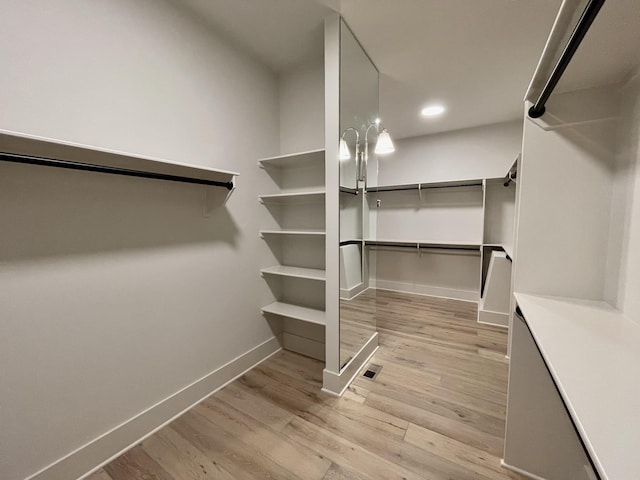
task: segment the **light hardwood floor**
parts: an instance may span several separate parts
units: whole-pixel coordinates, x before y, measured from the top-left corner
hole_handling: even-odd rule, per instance
[[[500,468],[505,418],[507,377],[506,348],[506,330],[476,324],[476,304],[378,290],[365,293],[374,299],[381,347],[370,362],[383,368],[374,380],[359,376],[341,399],[320,393],[323,365],[319,362],[290,352],[282,351],[208,399],[90,477],[91,480],[299,479],[338,480],[389,479],[477,480],[521,478]]]

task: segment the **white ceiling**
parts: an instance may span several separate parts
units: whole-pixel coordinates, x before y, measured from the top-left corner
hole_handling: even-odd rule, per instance
[[[381,72],[381,116],[386,127],[398,138],[458,129],[521,118],[523,106],[522,101],[562,0],[175,0],[190,8],[220,34],[277,72],[282,72],[310,58],[321,58],[323,46],[323,18],[334,10],[341,13]],[[429,102],[442,102],[449,109],[444,116],[434,119],[420,118],[420,109]],[[616,39],[616,22],[625,21],[614,14],[610,21],[597,19],[601,24],[608,23],[608,28],[593,26]],[[640,45],[631,34],[620,47],[631,59]],[[587,70],[595,68],[587,55],[582,63],[577,56],[574,68],[582,78]],[[611,0],[604,5],[620,3],[640,5],[639,0]],[[600,49],[602,60],[611,62],[612,52]]]
[[[342,14],[382,73],[380,109],[385,126],[399,138],[458,129],[521,118],[523,109],[523,99],[561,2],[557,0],[400,0],[392,1],[347,0],[342,3]],[[441,117],[430,119],[420,117],[421,107],[432,102],[445,104],[448,112]]]

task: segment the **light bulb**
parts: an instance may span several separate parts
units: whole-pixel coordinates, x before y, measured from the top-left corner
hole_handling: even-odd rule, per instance
[[[422,109],[421,114],[426,117],[433,117],[438,116],[444,113],[446,109],[445,108],[444,106],[440,105],[431,105]]]
[[[351,156],[349,148],[346,141],[344,139],[340,139],[339,154],[339,160],[343,161],[348,160],[352,157]]]
[[[375,148],[374,152],[377,154],[388,154],[394,152],[395,148],[392,140],[389,134],[386,129],[383,129],[378,136],[378,139]]]

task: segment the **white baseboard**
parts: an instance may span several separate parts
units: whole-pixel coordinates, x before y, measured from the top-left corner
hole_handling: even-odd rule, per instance
[[[478,302],[479,297],[478,291],[463,290],[446,288],[428,285],[407,283],[376,279],[370,279],[370,288],[416,294],[435,297],[451,299],[474,302]]]
[[[519,468],[510,465],[504,462],[504,459],[501,459],[501,466],[506,469],[516,473],[520,475],[524,476],[533,480],[547,480],[547,479],[528,472]]]
[[[346,300],[350,300],[361,293],[367,289],[367,285],[363,282],[349,289],[345,289],[341,288],[340,291],[340,298]]]
[[[363,286],[363,288],[352,296],[353,297],[347,298],[341,298],[341,300],[351,301],[355,299],[359,296],[366,292],[370,289],[372,289],[372,287],[368,286]]]
[[[185,412],[271,356],[282,349],[278,337],[273,337],[257,346],[133,417],[82,446],[30,476],[24,480],[59,480],[82,479],[119,456],[181,415]]]
[[[509,324],[509,314],[505,313],[479,309],[477,321],[479,323],[501,327],[508,328]]]
[[[283,348],[321,361],[324,361],[325,357],[325,343],[319,341],[301,336],[285,331],[283,334]]]
[[[325,369],[323,372],[323,386],[322,391],[335,396],[341,396],[356,376],[378,349],[378,332],[375,332],[361,349],[357,352],[346,366],[338,373],[332,372]]]

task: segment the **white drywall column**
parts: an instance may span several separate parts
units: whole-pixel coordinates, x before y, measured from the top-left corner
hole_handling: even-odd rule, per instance
[[[326,300],[325,304],[326,312],[326,363],[325,370],[334,374],[339,374],[340,370],[339,357],[339,206],[339,165],[338,158],[339,136],[339,115],[340,99],[339,95],[340,79],[340,18],[337,14],[325,19],[325,143],[326,223]]]

